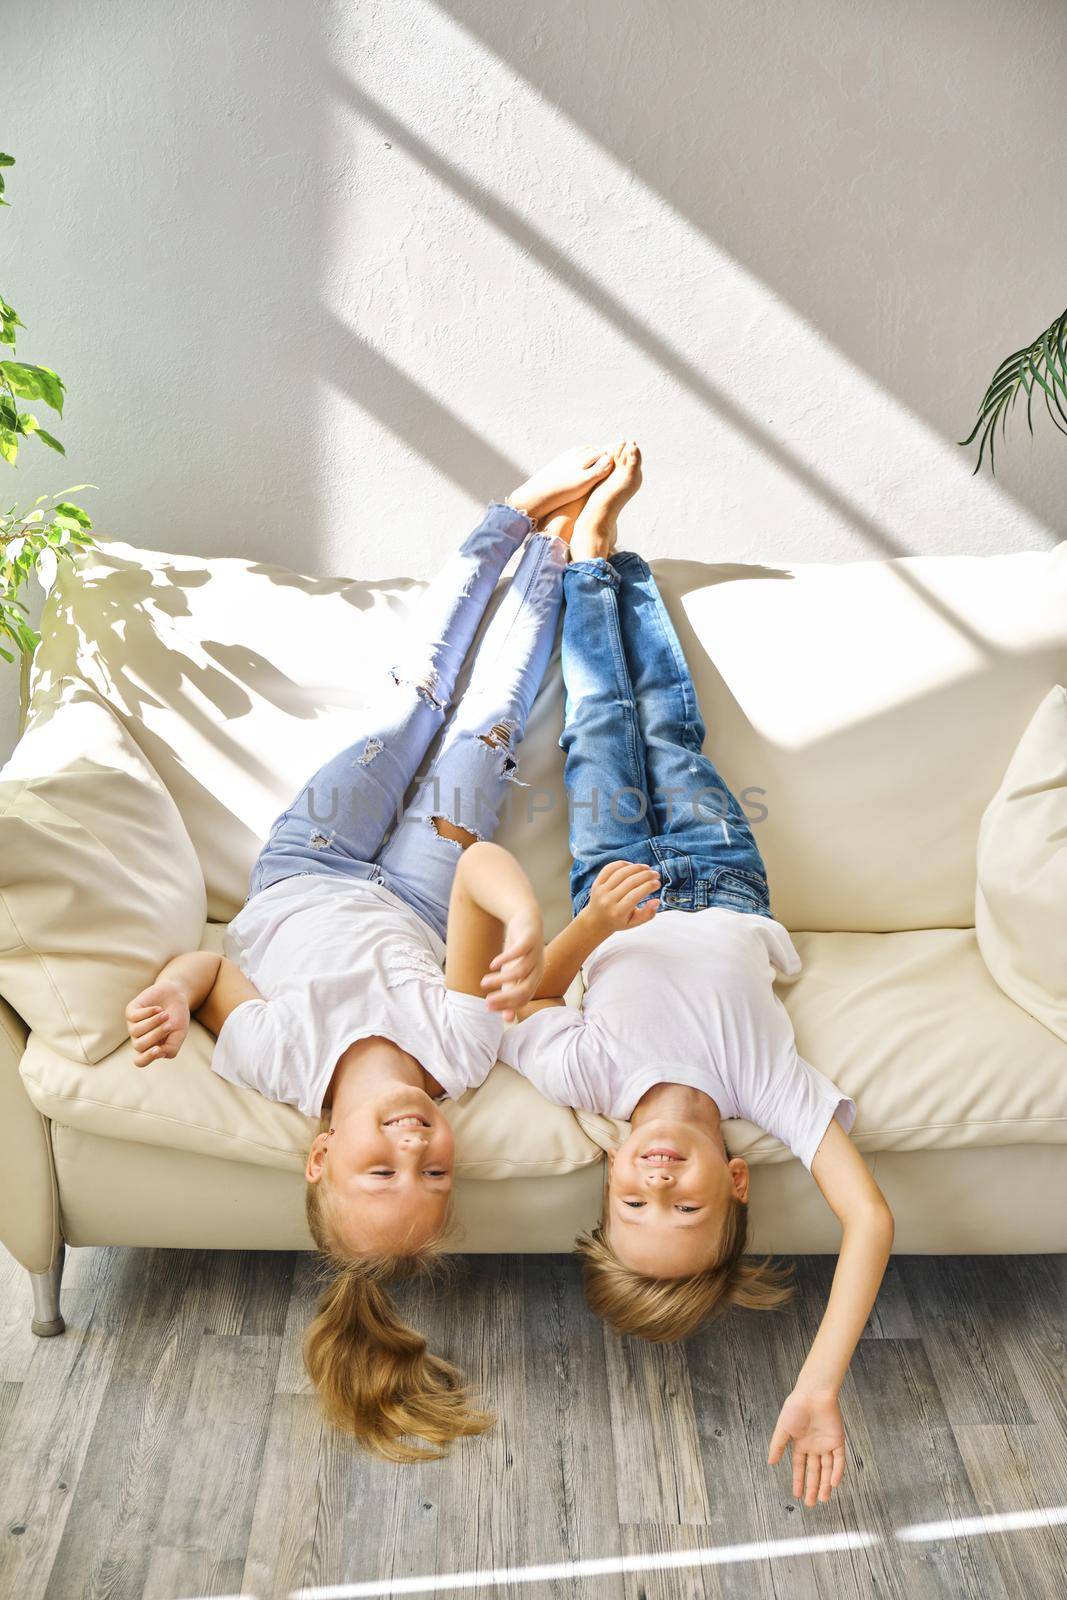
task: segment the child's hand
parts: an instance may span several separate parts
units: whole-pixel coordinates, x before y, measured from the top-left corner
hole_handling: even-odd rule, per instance
[[[589,920],[606,933],[637,927],[650,921],[659,908],[659,899],[652,899],[638,910],[639,902],[655,892],[660,887],[660,876],[653,868],[625,861],[616,861],[602,868],[595,879],[586,910]]]
[[[517,1010],[534,997],[544,969],[543,925],[539,909],[519,911],[505,925],[504,948],[490,963],[490,971],[482,980],[489,1009],[501,1013],[506,1021],[514,1020]]]
[[[846,1455],[844,1430],[836,1395],[831,1392],[794,1390],[783,1406],[771,1440],[768,1464],[775,1465],[781,1460],[789,1441],[793,1441],[793,1495],[810,1507],[830,1499],[831,1491],[839,1485],[845,1470]]]
[[[159,979],[134,998],[126,1008],[125,1014],[128,1032],[135,1046],[134,1065],[142,1067],[158,1059],[175,1057],[188,1034],[190,1023],[190,1009],[184,993],[176,983],[167,979]]]

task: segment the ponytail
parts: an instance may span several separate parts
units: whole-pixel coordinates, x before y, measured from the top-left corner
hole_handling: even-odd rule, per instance
[[[487,1432],[495,1419],[473,1408],[460,1371],[428,1350],[426,1340],[400,1318],[382,1284],[390,1278],[425,1265],[416,1258],[380,1258],[370,1262],[343,1262],[320,1300],[317,1314],[305,1333],[303,1348],[306,1369],[320,1396],[327,1422],[354,1437],[367,1449],[390,1460],[406,1462],[443,1456],[454,1438]],[[435,1448],[424,1448],[403,1441],[410,1435]]]

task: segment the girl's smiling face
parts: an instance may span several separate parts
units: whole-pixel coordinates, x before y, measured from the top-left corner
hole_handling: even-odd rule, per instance
[[[424,1090],[399,1082],[334,1116],[330,1132],[317,1136],[309,1153],[305,1176],[311,1183],[328,1179],[336,1226],[354,1253],[408,1255],[436,1240],[443,1230],[453,1183],[454,1141],[450,1124]]]

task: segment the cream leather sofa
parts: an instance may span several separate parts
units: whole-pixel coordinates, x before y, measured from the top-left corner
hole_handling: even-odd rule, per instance
[[[64,1244],[310,1249],[303,1217],[303,1160],[315,1126],[296,1111],[225,1083],[210,1071],[212,1039],[197,1023],[177,1061],[139,1072],[123,1039],[123,1005],[171,953],[199,942],[213,950],[244,898],[249,870],[271,820],[320,761],[359,734],[361,705],[380,689],[416,585],[312,578],[247,561],[161,554],[111,542],[86,562],[81,583],[62,576],[46,608],[26,732],[0,779],[0,1237],[35,1279],[38,1333],[62,1331],[57,1296]],[[804,971],[781,990],[804,1054],[858,1100],[857,1140],[895,1211],[899,1252],[1047,1251],[1067,1249],[1067,1043],[1002,992],[983,962],[974,931],[978,823],[1032,714],[1052,685],[1067,682],[1067,541],[1054,550],[983,558],[922,558],[781,568],[664,561],[656,569],[698,683],[714,759],[747,806],[768,865],[775,914],[793,931]],[[462,1250],[562,1251],[597,1216],[611,1123],[551,1106],[504,1066],[454,1108]],[[558,740],[563,705],[557,657],[534,710],[503,841],[521,855],[542,894],[550,933],[565,921],[568,856]],[[785,1253],[836,1249],[837,1227],[806,1172],[768,1135],[733,1122],[727,1143],[754,1163],[752,1212],[757,1245]]]

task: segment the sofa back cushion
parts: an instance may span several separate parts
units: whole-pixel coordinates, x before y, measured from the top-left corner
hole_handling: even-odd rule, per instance
[[[1067,547],[987,557],[931,557],[783,567],[664,561],[653,564],[691,665],[708,728],[707,749],[745,805],[768,866],[774,914],[793,929],[872,931],[973,926],[978,823],[1034,704],[1067,674]],[[374,582],[314,578],[242,560],[169,555],[111,542],[84,559],[83,580],[63,572],[46,609],[34,680],[41,693],[63,673],[82,673],[113,706],[176,800],[204,870],[210,918],[227,921],[242,905],[252,862],[273,818],[322,762],[361,733],[361,710],[379,692],[416,586],[404,578]],[[563,716],[558,657],[549,669],[520,754],[520,779],[500,841],[518,851],[544,899],[550,930],[566,917],[567,832],[558,737]]]
[[[1041,702],[1022,735],[1002,781],[983,815],[979,834],[976,934],[986,966],[1007,995],[1067,1042],[1067,689],[1057,684]]]
[[[0,776],[0,991],[39,1038],[73,1062],[95,1064],[125,1039],[125,1005],[174,953],[197,947],[203,931],[206,895],[199,861],[173,799],[111,708],[86,683],[64,678],[36,696],[28,728]]]

